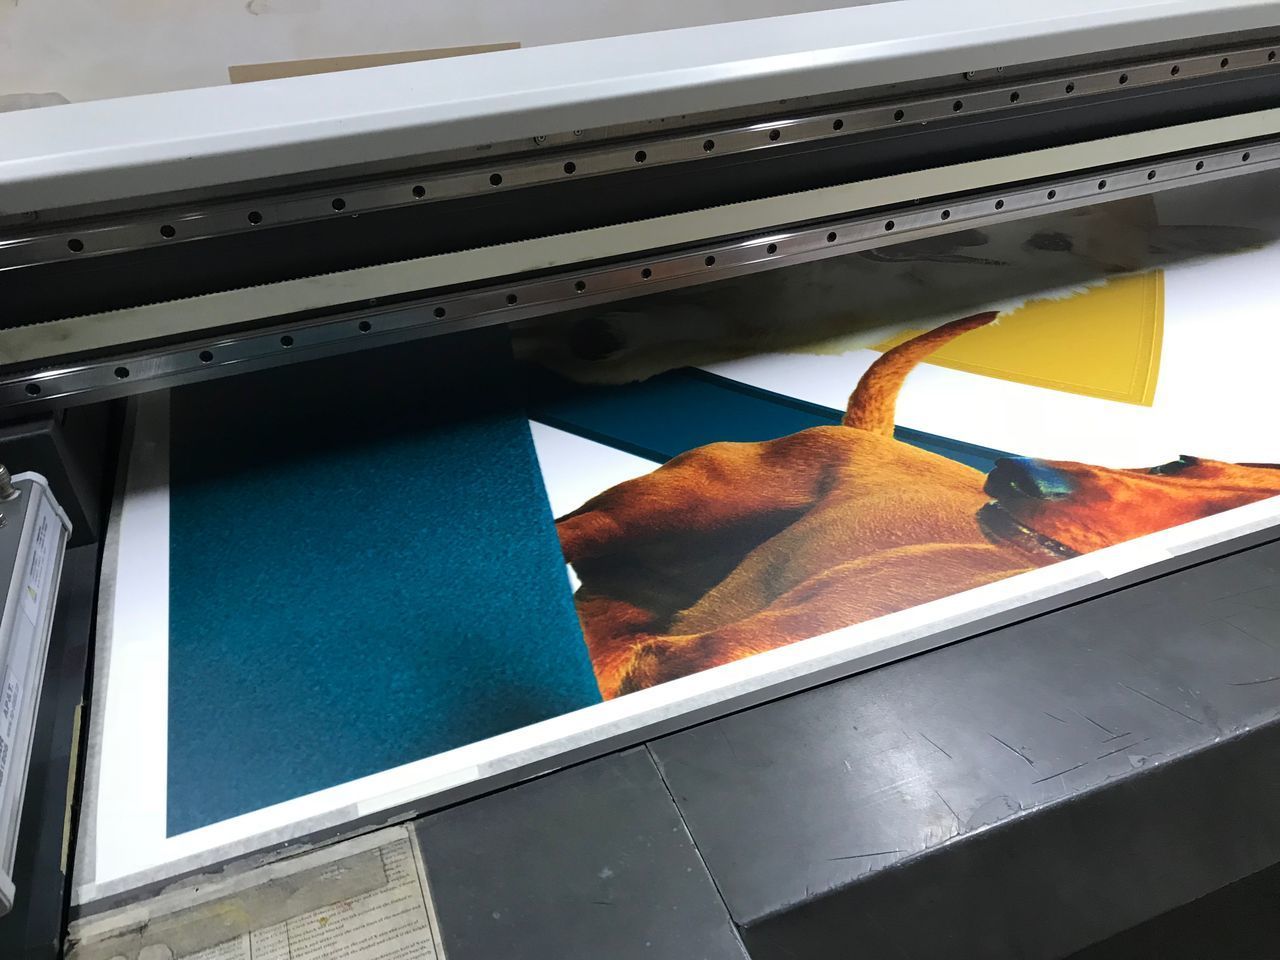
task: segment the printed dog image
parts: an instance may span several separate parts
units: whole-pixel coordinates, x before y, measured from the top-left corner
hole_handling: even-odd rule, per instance
[[[1151,199],[1139,197],[980,229],[969,229],[634,300],[618,307],[535,321],[516,330],[513,346],[518,356],[581,383],[619,384],[643,380],[665,371],[835,341],[845,350],[872,344],[907,327],[929,327],[987,309],[1011,310],[1032,298],[1053,299],[1071,295],[1121,276],[1165,265],[1258,246],[1270,238],[1265,231],[1241,226],[1159,225]]]
[[[850,397],[841,425],[816,427],[766,442],[709,444],[686,452],[650,473],[613,486],[556,522],[563,552],[581,582],[574,599],[601,691],[609,698],[888,614],[1185,522],[1280,494],[1280,464],[1227,464],[1185,456],[1153,468],[1121,469],[1021,458],[1000,459],[989,474],[894,439],[895,401],[912,368],[944,343],[995,320],[997,312],[989,311],[945,324],[889,350],[867,370]]]

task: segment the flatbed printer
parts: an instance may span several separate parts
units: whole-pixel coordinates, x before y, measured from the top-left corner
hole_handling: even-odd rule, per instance
[[[1041,325],[1064,323],[1053,303],[1074,304],[1101,357],[1134,351],[1122,383],[1093,368],[1087,385],[1027,363],[1011,320],[979,359],[957,353],[909,382],[921,398],[949,375],[1083,397],[1097,410],[1063,445],[1108,442],[1147,462],[1131,425],[1228,338],[1241,360],[1227,460],[1256,476],[1273,465],[1268,353],[1238,331],[1266,329],[1221,292],[1262,282],[1280,151],[1280,3],[1077,2],[1048,11],[906,0],[826,12],[0,115],[0,463],[45,479],[70,529],[30,748],[3,956],[273,957],[339,928],[354,902],[415,889],[423,920],[389,947],[404,956],[638,957],[1067,956],[1261,876],[1280,862],[1280,779],[1275,772],[1280,576],[1274,497],[1253,496],[1098,551],[1025,530],[1065,562],[927,602],[844,632],[813,628],[804,640],[655,682],[637,660],[615,675],[551,635],[607,577],[543,548],[587,497],[720,439],[759,443],[840,423],[844,401],[821,392],[831,350],[806,352],[792,393],[741,348],[716,357],[718,293],[840,262],[992,265],[1004,236],[1023,250],[1068,252],[1077,235],[1047,225],[1089,210],[1127,211],[1082,223],[1099,277],[1070,277],[1041,302]],[[1054,501],[1063,472],[1031,474],[1025,438],[1058,429],[1052,413],[1001,385],[989,402],[1026,401],[1043,425],[956,438],[899,403],[896,440]],[[567,346],[572,363],[611,360],[625,339],[620,323],[659,353],[674,341],[698,343],[690,376],[658,360],[618,378],[644,389],[606,395],[563,363],[530,375],[507,344]],[[1175,318],[1177,263],[1234,263],[1192,347]],[[1127,260],[1123,238],[1157,236],[1152,204],[1193,224],[1223,218],[1193,243],[1148,240]],[[893,331],[840,349],[889,358],[920,334],[918,299]],[[1213,929],[1223,956],[1270,955],[1261,919],[1252,936]],[[740,434],[704,420],[726,407],[775,431]],[[1117,950],[1179,956],[1158,931]],[[1204,466],[1191,455],[1150,468],[1158,480]],[[526,565],[550,562],[559,580],[546,594]],[[592,489],[585,444],[609,448]],[[398,740],[392,732],[418,716],[426,733]]]

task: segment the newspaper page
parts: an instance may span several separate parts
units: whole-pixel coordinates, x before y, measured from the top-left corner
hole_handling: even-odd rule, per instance
[[[419,849],[410,825],[383,830],[213,883],[194,881],[188,889],[169,891],[153,899],[71,925],[68,960],[364,960],[443,960]]]

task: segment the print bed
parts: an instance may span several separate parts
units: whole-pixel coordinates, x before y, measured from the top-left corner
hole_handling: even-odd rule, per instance
[[[75,899],[83,903],[348,822],[378,822],[400,809],[425,809],[735,707],[863,669],[1169,566],[1280,523],[1280,448],[1257,416],[1274,400],[1268,361],[1280,347],[1280,331],[1263,310],[1280,250],[1254,227],[1211,228],[1146,224],[1153,212],[1128,205],[991,239],[975,234],[874,256],[903,266],[904,290],[933,268],[928,311],[889,290],[876,295],[888,319],[828,317],[762,344],[750,322],[728,330],[707,304],[799,304],[787,275],[626,306],[625,310],[450,337],[411,348],[412,377],[370,376],[368,403],[354,406],[307,366],[260,376],[252,390],[225,381],[143,398],[133,404],[130,464],[106,546],[119,574],[104,603]],[[1070,255],[1065,286],[1030,283],[1016,250]],[[822,289],[862,281],[862,266],[827,266]],[[947,272],[961,265],[1018,282],[950,283]],[[1091,229],[1113,238],[1093,259],[1078,264]],[[344,523],[333,504],[360,504],[360,526]]]

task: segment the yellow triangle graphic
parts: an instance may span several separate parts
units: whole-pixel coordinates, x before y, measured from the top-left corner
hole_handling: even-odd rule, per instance
[[[967,333],[936,351],[927,362],[953,369],[1059,391],[1146,406],[1152,405],[1156,389],[1163,331],[1163,273],[1157,272],[1109,280],[1102,285],[1060,299],[1031,301],[1001,317],[996,324]],[[874,346],[882,352],[924,331],[910,330]]]

